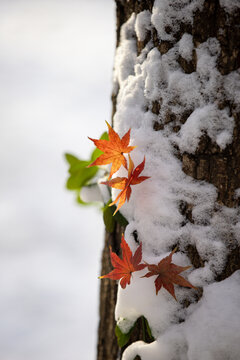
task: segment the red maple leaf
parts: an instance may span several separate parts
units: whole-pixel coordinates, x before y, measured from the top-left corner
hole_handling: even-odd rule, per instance
[[[111,180],[101,183],[111,187],[122,190],[118,195],[116,198],[109,206],[111,206],[119,201],[117,208],[113,215],[118,211],[125,202],[126,198],[128,202],[131,194],[131,185],[136,185],[149,178],[148,176],[139,176],[142,171],[143,171],[145,163],[145,156],[143,162],[141,163],[134,169],[134,164],[130,156],[131,155],[128,155],[129,159],[128,178],[124,177],[117,177]]]
[[[100,140],[89,138],[95,145],[99,150],[103,152],[94,162],[88,166],[102,165],[106,165],[112,163],[111,170],[108,179],[110,179],[115,172],[123,165],[127,170],[127,161],[123,154],[131,152],[136,146],[128,146],[130,139],[130,128],[124,136],[120,139],[119,135],[115,132],[111,126],[106,122],[109,130],[108,137],[109,135],[109,140]]]
[[[149,271],[146,275],[142,276],[147,278],[156,275],[158,276],[155,280],[156,295],[162,286],[177,300],[175,294],[174,288],[174,284],[186,287],[197,289],[189,282],[178,274],[184,271],[192,266],[181,267],[172,263],[172,256],[176,250],[175,248],[169,255],[161,260],[158,265],[152,264],[146,264]]]
[[[124,235],[122,235],[121,243],[122,253],[122,259],[117,256],[110,248],[111,261],[114,268],[109,274],[98,277],[101,278],[108,278],[113,280],[117,280],[121,279],[120,284],[123,289],[125,288],[128,283],[129,286],[130,282],[131,276],[133,272],[141,270],[147,266],[144,264],[140,264],[142,257],[142,245],[141,243],[133,255],[127,243],[124,238]]]

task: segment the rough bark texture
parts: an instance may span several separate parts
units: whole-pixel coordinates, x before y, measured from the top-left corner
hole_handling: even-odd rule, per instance
[[[240,187],[240,115],[229,101],[225,100],[219,104],[219,109],[230,108],[230,115],[234,117],[236,125],[234,131],[232,143],[222,150],[206,135],[202,136],[198,147],[194,155],[186,153],[181,154],[176,148],[177,155],[182,162],[182,169],[188,175],[198,180],[204,180],[214,185],[218,190],[218,198],[215,211],[218,211],[218,205],[224,205],[228,207],[239,206],[239,199],[234,198],[234,191]],[[217,38],[221,46],[221,51],[218,61],[218,69],[221,74],[225,75],[240,67],[240,33],[239,29],[240,19],[240,12],[237,11],[230,15],[221,8],[218,0],[205,0],[204,9],[195,13],[193,24],[181,24],[179,33],[175,34],[175,42],[179,41],[182,35],[186,32],[192,35],[195,47],[211,37]],[[115,360],[122,355],[118,347],[114,332],[115,323],[114,318],[114,311],[117,288],[115,282],[108,280],[101,282],[100,313],[100,318],[98,352],[98,360]],[[152,10],[154,0],[116,0],[117,28],[117,47],[120,40],[120,32],[122,24],[126,22],[133,12],[138,13],[144,10]],[[217,281],[227,278],[235,271],[240,268],[240,249],[231,232],[229,238],[229,252],[225,270],[217,277]],[[102,259],[102,273],[107,274],[111,269],[108,246],[111,245],[114,251],[119,253],[120,236],[123,229],[118,226],[112,234],[107,234]],[[167,41],[160,41],[154,28],[146,37],[144,42],[136,41],[139,54],[150,39],[163,55],[175,44]],[[180,118],[171,112],[171,104],[169,104],[169,112],[165,120],[165,124],[172,124],[172,131],[177,132],[181,129],[181,125],[185,122],[191,111],[184,112]],[[203,262],[194,246],[190,245],[185,250],[195,268],[203,266]],[[185,73],[190,73],[196,70],[196,54],[194,50],[191,62],[188,62],[179,56],[179,63]],[[186,222],[193,222],[191,214],[192,204],[182,203],[179,210],[185,216]],[[150,105],[152,113],[158,114],[161,107],[161,99]],[[164,129],[164,125],[154,121],[153,129],[157,131]],[[140,325],[139,332],[136,332],[131,340],[141,339]],[[116,109],[116,95],[112,96],[113,104],[113,115]]]
[[[98,351],[97,358],[98,360],[109,359],[117,359],[119,349],[116,338],[114,330],[115,330],[115,324],[114,311],[116,302],[117,290],[117,285],[115,281],[105,280],[107,281],[101,281],[100,296],[100,320],[98,334]],[[120,250],[120,235],[122,231],[121,227],[116,227],[115,231],[111,233],[106,232],[105,238],[105,242],[103,251],[102,256],[102,269],[101,274],[103,275],[108,273],[112,270],[110,257],[109,256],[109,247],[110,245],[115,253],[119,254]]]

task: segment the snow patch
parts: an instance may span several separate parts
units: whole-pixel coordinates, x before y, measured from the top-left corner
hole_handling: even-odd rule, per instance
[[[134,12],[127,22],[122,26],[121,31],[121,36],[120,38],[121,42],[121,46],[118,47],[116,51],[115,62],[115,68],[113,81],[114,87],[114,93],[118,90],[117,84],[121,84],[129,75],[134,74],[134,67],[136,60],[137,52],[135,34],[134,30],[135,18]]]
[[[189,61],[192,59],[193,45],[193,39],[191,34],[185,33],[182,37],[180,41],[179,42],[179,53],[185,60]]]
[[[158,100],[160,97],[160,90],[161,86],[166,80],[165,73],[166,75],[166,70],[164,64],[161,60],[161,55],[157,49],[153,48],[148,54],[148,55],[143,68],[142,67],[143,73],[143,75],[145,79],[144,86],[145,87],[144,94],[147,99],[154,101],[154,100]]]
[[[144,41],[148,30],[151,30],[151,12],[147,10],[143,10],[145,11],[140,12],[136,17],[135,29],[137,37],[139,41]]]
[[[240,8],[240,1],[238,0],[220,0],[220,6],[224,8],[228,13],[232,13],[238,9]]]
[[[147,344],[141,341],[132,344],[124,351],[123,360],[132,360],[136,355],[140,356],[142,360],[224,360],[236,360],[239,358],[240,348],[239,336],[240,330],[240,271],[236,271],[232,276],[221,282],[205,286],[202,298],[197,305],[191,305],[188,309],[188,318],[184,323],[172,326],[168,331],[161,335],[152,344]]]
[[[235,190],[235,194],[236,198],[240,197],[240,188],[239,188]]]
[[[158,33],[159,39],[171,41],[175,38],[172,34],[176,33],[179,29],[179,22],[185,22],[192,23],[193,19],[193,13],[201,9],[205,0],[155,0],[154,5],[152,11],[152,16],[151,20],[156,29]]]
[[[231,360],[238,360],[240,349],[239,335],[240,331],[240,280],[240,271],[237,271],[230,277],[223,281],[206,286],[201,300],[183,326],[183,330],[185,334],[189,348],[187,354],[189,360],[201,360],[205,359],[222,360],[228,359]]]
[[[183,125],[179,134],[179,139],[177,142],[181,151],[183,152],[194,153],[198,145],[201,136],[206,133],[211,139],[214,142],[223,150],[227,145],[231,143],[232,139],[234,123],[234,119],[228,115],[228,109],[219,110],[216,105],[212,104],[201,108],[194,110],[187,120],[185,124]]]
[[[235,70],[237,71],[233,71],[227,75],[224,76],[223,83],[226,99],[230,101],[235,105],[236,111],[239,111],[240,107],[240,70]]]

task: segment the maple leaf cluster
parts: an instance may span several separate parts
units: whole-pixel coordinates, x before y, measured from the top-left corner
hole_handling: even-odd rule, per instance
[[[130,186],[139,184],[149,178],[149,176],[140,176],[145,166],[145,156],[141,163],[135,168],[129,153],[136,147],[134,146],[129,146],[131,129],[120,139],[119,135],[115,132],[111,126],[106,121],[109,130],[108,134],[109,140],[101,139],[100,140],[89,138],[101,152],[104,152],[92,163],[87,167],[102,165],[112,164],[108,180],[101,183],[120,190],[121,190],[117,197],[109,206],[111,206],[119,201],[118,205],[114,214],[122,207],[126,200],[129,201],[132,191]],[[160,290],[163,286],[176,300],[174,284],[182,286],[197,289],[192,284],[185,279],[179,274],[189,268],[189,266],[183,267],[172,263],[172,257],[176,249],[174,250],[157,264],[141,263],[142,259],[142,242],[133,255],[122,234],[121,244],[122,254],[122,259],[110,249],[110,255],[112,264],[114,268],[111,272],[99,278],[108,278],[114,280],[120,280],[120,286],[124,289],[126,285],[130,285],[131,277],[133,272],[142,270],[147,267],[149,271],[143,277],[148,277],[156,276],[155,280],[156,296]],[[128,172],[128,177],[119,177],[111,178],[123,165]],[[128,154],[128,163],[124,155],[124,154]]]
[[[181,276],[180,273],[191,267],[189,266],[183,267],[172,263],[172,257],[176,249],[175,249],[166,257],[161,260],[157,265],[155,264],[141,263],[142,259],[142,242],[138,247],[133,256],[133,254],[124,238],[124,235],[122,235],[121,243],[122,255],[122,259],[110,249],[110,255],[112,264],[114,268],[111,272],[107,274],[99,277],[102,279],[107,278],[114,280],[120,280],[120,284],[123,289],[125,288],[127,284],[130,285],[131,276],[133,272],[141,270],[147,267],[149,272],[142,276],[148,278],[152,276],[157,276],[154,282],[156,290],[156,295],[157,295],[162,286],[177,300],[175,295],[174,284],[182,286],[197,289],[193,285]]]
[[[148,176],[139,176],[143,170],[145,165],[145,156],[143,161],[134,169],[134,164],[129,154],[136,146],[128,146],[130,141],[130,133],[131,129],[120,139],[119,135],[115,132],[111,126],[106,122],[109,130],[108,137],[109,135],[109,140],[100,140],[89,138],[95,145],[99,150],[103,152],[94,162],[89,165],[89,167],[99,165],[103,165],[112,164],[108,179],[109,180],[101,183],[120,190],[121,191],[113,202],[108,205],[111,206],[115,204],[119,201],[118,205],[114,214],[122,207],[126,200],[129,201],[131,193],[131,186],[138,184],[149,178]],[[128,171],[128,177],[118,177],[111,179],[112,175],[120,169],[122,164]],[[128,158],[129,166],[128,164],[124,154],[128,154]]]

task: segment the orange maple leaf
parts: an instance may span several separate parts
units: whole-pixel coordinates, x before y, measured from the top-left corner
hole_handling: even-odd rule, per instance
[[[117,280],[121,279],[120,284],[123,289],[125,288],[128,283],[129,286],[130,282],[131,276],[133,272],[141,270],[147,266],[144,264],[140,264],[142,257],[142,245],[141,243],[133,255],[127,243],[124,238],[124,235],[122,235],[121,243],[122,253],[122,259],[117,256],[110,248],[111,261],[114,268],[109,274],[98,277],[101,278],[108,278],[113,280]]]
[[[101,183],[111,187],[122,190],[113,202],[108,205],[111,206],[119,201],[117,208],[113,215],[118,211],[125,202],[126,198],[128,202],[131,194],[131,185],[136,185],[149,178],[148,176],[139,176],[142,171],[143,171],[145,164],[145,156],[143,162],[141,163],[134,169],[134,164],[130,156],[131,155],[128,155],[129,159],[128,178],[124,177],[117,177],[111,180]]]
[[[156,295],[157,295],[162,286],[177,300],[175,295],[174,286],[173,284],[175,284],[186,287],[197,289],[189,282],[178,274],[184,271],[192,266],[181,267],[172,263],[172,256],[176,250],[175,248],[169,255],[161,260],[158,265],[152,264],[146,264],[148,268],[149,272],[142,277],[149,277],[156,275],[158,276],[155,280]]]
[[[109,130],[108,137],[109,135],[109,140],[101,140],[93,139],[89,137],[90,140],[94,142],[95,146],[101,151],[103,152],[95,161],[87,167],[98,165],[104,165],[112,163],[111,170],[108,179],[110,179],[115,172],[123,165],[127,170],[127,163],[126,159],[123,154],[131,152],[136,146],[128,146],[130,139],[130,128],[124,136],[120,139],[119,135],[115,132],[111,126],[106,122]]]

